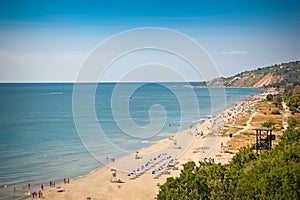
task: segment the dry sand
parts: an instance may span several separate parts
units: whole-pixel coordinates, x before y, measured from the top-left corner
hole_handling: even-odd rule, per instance
[[[215,163],[228,163],[231,159],[233,155],[220,150],[222,144],[225,148],[230,138],[226,135],[221,136],[222,124],[235,120],[249,108],[258,97],[257,95],[250,100],[242,102],[218,115],[208,119],[194,128],[180,132],[173,139],[168,138],[160,141],[147,148],[139,150],[138,156],[143,157],[140,159],[135,159],[136,153],[132,153],[131,155],[118,159],[109,166],[105,166],[100,168],[91,174],[79,179],[71,181],[69,184],[62,184],[59,189],[55,188],[47,188],[43,190],[44,199],[56,199],[83,200],[89,197],[93,200],[108,199],[155,199],[159,189],[159,185],[164,183],[167,177],[175,177],[179,175],[183,164],[190,160],[196,162],[202,161],[206,158],[213,158]],[[139,176],[132,175],[128,177],[128,173],[144,164],[149,160],[162,153],[167,153],[155,161],[152,160],[150,165],[144,168],[141,173],[138,173]],[[166,156],[171,156],[178,159],[174,168],[164,168],[153,175],[151,172],[170,160]],[[116,169],[116,178],[112,176],[112,169]],[[119,183],[111,182],[120,179],[126,183]],[[247,122],[247,128],[250,128],[250,122]],[[196,134],[202,131],[202,136]],[[56,192],[59,190],[64,190],[64,192]],[[174,144],[176,139],[177,146]]]

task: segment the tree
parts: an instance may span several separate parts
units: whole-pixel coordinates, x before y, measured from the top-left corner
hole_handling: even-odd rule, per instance
[[[193,161],[186,163],[179,177],[175,178],[168,178],[165,184],[161,185],[157,199],[222,199],[296,199],[300,199],[300,147],[300,129],[296,129],[294,125],[294,121],[291,121],[289,127],[283,134],[278,145],[271,150],[264,151],[260,154],[255,154],[249,146],[240,149],[238,153],[234,156],[230,164],[225,165],[200,162],[198,168]]]
[[[272,101],[273,97],[273,95],[271,94],[269,94],[266,96],[266,100],[271,101]]]
[[[250,163],[244,170],[238,181],[238,185],[235,194],[237,198],[244,199],[299,199],[300,195],[300,172],[299,174],[300,166],[300,129],[297,130],[289,126],[287,130],[284,133],[278,145],[273,150],[264,152],[259,156],[259,160]]]
[[[300,94],[292,94],[294,95],[290,96],[286,102],[287,104],[287,106],[289,106],[291,110],[297,109],[300,108]]]

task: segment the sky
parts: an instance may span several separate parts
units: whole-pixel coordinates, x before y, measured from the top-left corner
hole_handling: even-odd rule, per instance
[[[275,0],[239,0],[225,1],[218,0],[154,1],[143,0],[105,1],[85,1],[47,0],[43,1],[33,0],[12,0],[8,1],[0,0],[0,82],[71,82],[75,81],[83,63],[101,42],[120,32],[143,27],[158,27],[170,29],[180,32],[192,38],[200,44],[205,50],[217,67],[220,76],[228,77],[243,71],[285,62],[300,60],[300,0],[279,1]],[[193,70],[188,70],[188,66],[172,56],[167,56],[163,53],[147,51],[130,55],[113,66],[104,80],[109,81],[118,81],[120,77],[120,67],[126,65],[149,64],[149,56],[155,62],[169,62],[168,64],[184,70],[189,81],[202,81],[193,76]],[[139,81],[143,75],[138,77],[130,76],[132,81]],[[201,77],[206,80],[215,77]]]

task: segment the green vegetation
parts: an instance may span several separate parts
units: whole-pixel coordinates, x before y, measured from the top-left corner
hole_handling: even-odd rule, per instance
[[[292,111],[299,110],[300,108],[300,87],[298,86],[294,86],[296,87],[289,87],[285,88],[285,90],[283,94],[283,98],[285,99],[287,105],[290,109]]]
[[[291,111],[292,110],[300,109],[300,94],[294,94],[288,98],[286,102],[287,104],[287,106],[289,106]]]
[[[221,77],[214,79],[208,82],[202,82],[193,84],[194,86],[203,87],[234,87],[276,87],[278,88],[283,86],[284,87],[298,85],[300,85],[300,61],[293,62],[277,64],[272,66],[258,68],[256,70],[246,71],[227,78]],[[270,80],[272,81],[267,81],[257,85],[261,80]],[[266,85],[260,85],[264,83]]]
[[[281,95],[279,95],[273,96],[272,94],[268,94],[266,97],[266,100],[269,101],[273,102],[274,105],[279,109],[283,109],[281,102],[282,102],[282,98]]]
[[[266,97],[267,102],[268,101],[272,101],[273,99],[273,95],[272,94],[268,94]]]
[[[291,96],[292,96],[294,92],[292,91],[294,90],[293,87],[285,87],[283,94],[283,97],[285,101]]]
[[[274,68],[271,68],[272,72],[275,76],[280,76],[284,78],[280,81],[271,85],[271,86],[275,86],[278,87],[282,85],[286,85],[290,84],[295,85],[300,85],[300,64],[298,60],[297,62],[293,62],[287,63],[282,64]]]
[[[275,123],[271,121],[266,121],[268,122],[264,122],[260,125],[263,127],[270,128],[275,125]]]
[[[291,117],[290,119],[289,117],[288,124],[289,126],[296,127],[296,125],[300,123],[300,122],[295,119],[296,118]]]
[[[274,110],[273,111],[272,109],[271,114],[280,115],[280,111],[276,109]]]
[[[282,102],[281,104],[282,100],[282,99],[281,95],[279,95],[275,96],[272,100],[273,103],[277,108],[282,110],[283,109]]]
[[[230,164],[224,165],[199,162],[199,167],[193,162],[186,163],[179,177],[175,178],[168,178],[166,183],[160,186],[160,191],[157,197],[158,200],[167,199],[244,199],[300,199],[300,129],[295,129],[295,120],[290,120],[288,129],[284,132],[278,145],[271,150],[265,151],[258,155],[253,152],[251,147],[244,147],[234,156]]]

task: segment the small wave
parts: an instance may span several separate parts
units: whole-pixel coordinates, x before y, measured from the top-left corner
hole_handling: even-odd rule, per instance
[[[62,95],[64,93],[62,92],[51,92],[46,94],[50,95]]]
[[[80,160],[78,159],[73,159],[69,161],[67,162],[76,162]]]
[[[93,169],[86,174],[92,174],[97,171],[97,168],[96,168],[94,169]]]
[[[140,143],[150,143],[150,141],[146,140],[145,140]]]
[[[157,136],[165,136],[167,134],[165,133],[161,133],[157,134]]]
[[[162,137],[167,137],[172,136],[175,134],[171,132],[163,132],[156,135]]]

